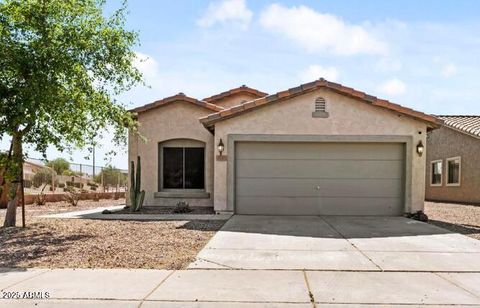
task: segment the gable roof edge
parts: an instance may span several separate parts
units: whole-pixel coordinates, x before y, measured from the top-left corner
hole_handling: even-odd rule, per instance
[[[155,101],[152,103],[137,107],[129,110],[129,112],[136,113],[141,113],[146,112],[150,110],[165,106],[166,105],[177,102],[185,102],[190,103],[196,106],[205,108],[212,111],[217,112],[224,111],[222,110],[226,109],[220,106],[193,98],[186,95],[182,93],[178,93],[178,94]]]
[[[372,105],[407,116],[416,120],[424,122],[432,129],[438,128],[443,124],[442,120],[432,115],[430,115],[396,104],[390,102],[351,88],[342,85],[337,83],[330,82],[322,78],[321,79],[292,88],[264,97],[252,100],[236,106],[231,107],[199,119],[200,121],[207,128],[214,126],[216,122],[222,121],[268,105],[298,96],[321,88],[325,88],[346,96],[363,101]]]

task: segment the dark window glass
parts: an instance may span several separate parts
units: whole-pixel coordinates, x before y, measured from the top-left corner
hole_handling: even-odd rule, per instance
[[[185,148],[185,189],[204,189],[204,148]]]
[[[191,148],[169,147],[165,147],[163,150],[163,188],[168,189],[204,189],[204,148]]]
[[[454,160],[448,161],[448,183],[451,184],[458,184],[459,182],[460,163],[458,159]]]
[[[432,179],[431,183],[434,184],[441,184],[442,180],[441,178],[442,176],[442,163],[440,162],[435,162],[433,163],[432,164]]]
[[[165,147],[163,150],[163,188],[183,188],[183,148],[172,148]]]

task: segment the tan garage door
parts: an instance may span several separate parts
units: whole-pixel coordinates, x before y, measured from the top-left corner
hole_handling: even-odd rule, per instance
[[[404,145],[400,143],[297,143],[271,142],[240,142],[236,144],[235,161],[235,211],[239,214],[286,215],[401,215],[404,211],[403,193],[404,189],[405,152]]]

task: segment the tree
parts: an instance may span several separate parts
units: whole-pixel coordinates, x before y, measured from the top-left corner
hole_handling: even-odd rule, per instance
[[[110,165],[104,167],[101,172],[97,175],[95,176],[94,181],[98,183],[102,183],[102,176],[103,178],[103,187],[110,187],[119,185],[120,186],[125,186],[127,181],[127,175],[123,173],[118,169]]]
[[[8,161],[14,171],[9,200],[4,226],[14,226],[16,218],[16,205],[20,183],[21,166],[24,158],[23,148],[27,144],[44,154],[48,146],[52,145],[61,151],[75,147],[82,148],[102,132],[112,127],[117,144],[126,143],[126,129],[135,130],[135,121],[122,104],[118,103],[115,98],[121,93],[142,82],[142,76],[132,63],[136,55],[131,48],[139,42],[137,33],[125,29],[126,3],[108,17],[103,12],[106,0],[2,0],[0,4],[0,136],[8,135],[11,139],[12,154]]]
[[[47,166],[53,169],[56,173],[61,175],[65,173],[63,172],[70,170],[70,164],[66,159],[62,158],[57,158],[53,160],[46,163],[46,167]]]

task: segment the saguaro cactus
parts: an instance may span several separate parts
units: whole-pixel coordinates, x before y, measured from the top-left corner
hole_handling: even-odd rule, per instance
[[[130,176],[131,176],[130,199],[131,204],[129,209],[133,212],[136,212],[140,210],[143,204],[145,195],[145,191],[141,190],[141,165],[140,156],[137,156],[137,168],[135,171],[134,161],[131,161],[131,172]]]

